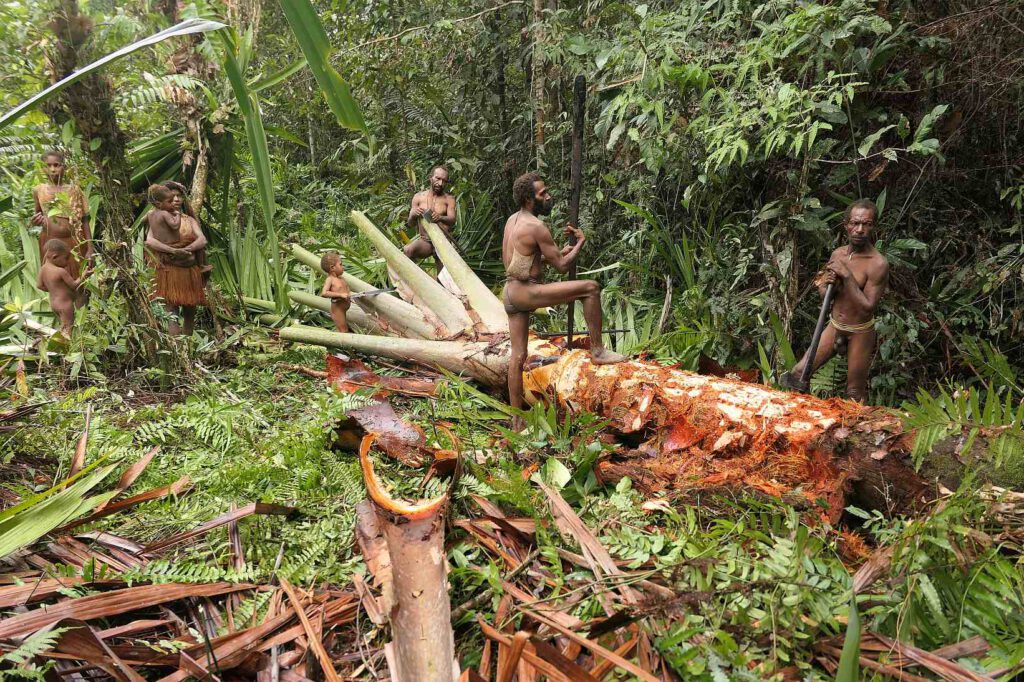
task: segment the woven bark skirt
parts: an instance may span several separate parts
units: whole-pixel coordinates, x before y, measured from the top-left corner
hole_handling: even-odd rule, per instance
[[[162,264],[156,269],[156,297],[161,298],[169,305],[193,306],[206,304],[202,275],[199,266],[179,267]]]

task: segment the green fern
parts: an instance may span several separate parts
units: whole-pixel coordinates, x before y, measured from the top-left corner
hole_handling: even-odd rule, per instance
[[[118,107],[127,108],[142,108],[159,102],[175,104],[179,98],[176,90],[194,91],[204,87],[202,83],[188,75],[180,74],[169,74],[157,77],[145,73],[147,84],[117,94],[115,103]]]
[[[904,403],[903,408],[906,413],[905,428],[916,431],[912,455],[915,466],[919,468],[925,456],[931,453],[938,441],[958,433],[964,435],[958,451],[969,453],[978,436],[984,434],[989,437],[988,452],[995,466],[1000,467],[1009,461],[1024,457],[1024,401],[1015,404],[1013,393],[1008,393],[1002,398],[994,388],[986,388],[983,399],[980,391],[967,388],[948,392],[944,387],[935,397],[923,390],[919,390],[914,403]]]
[[[122,574],[121,578],[129,582],[137,581],[158,584],[173,583],[252,582],[260,577],[259,572],[254,568],[247,566],[241,570],[211,565],[202,560],[183,560],[175,561],[158,559],[150,562],[142,567],[128,570]]]
[[[52,649],[60,639],[62,635],[74,628],[64,627],[45,631],[37,632],[27,638],[16,648],[0,657],[0,668],[10,665],[16,666],[18,669],[14,671],[7,671],[0,677],[4,677],[8,674],[26,679],[44,679],[45,669],[35,667],[30,663],[36,657]]]

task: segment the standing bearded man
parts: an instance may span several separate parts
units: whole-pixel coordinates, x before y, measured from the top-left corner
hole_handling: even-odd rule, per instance
[[[406,226],[418,230],[418,235],[402,249],[405,255],[414,261],[419,261],[434,255],[437,272],[440,273],[442,267],[432,243],[420,223],[420,218],[424,217],[440,226],[446,237],[452,242],[451,230],[456,220],[456,209],[454,196],[446,191],[449,181],[449,175],[446,167],[438,165],[432,169],[428,189],[416,193],[413,197]]]
[[[523,409],[524,403],[522,373],[527,353],[530,313],[538,308],[563,304],[580,299],[588,328],[592,363],[600,365],[621,362],[627,357],[604,348],[602,341],[602,315],[599,284],[591,279],[544,283],[544,261],[561,273],[566,273],[577,258],[586,239],[584,233],[577,226],[567,225],[564,232],[575,237],[576,244],[558,249],[549,229],[539,217],[551,214],[553,199],[539,174],[531,172],[518,177],[513,186],[513,199],[520,209],[508,219],[505,225],[502,250],[506,276],[503,301],[509,320],[511,351],[508,382],[510,402],[514,408]],[[514,426],[520,426],[518,418]]]
[[[844,223],[849,244],[836,248],[816,282],[820,293],[824,297],[827,286],[831,284],[837,288],[828,326],[823,331],[813,365],[813,371],[817,370],[836,353],[846,351],[848,358],[847,397],[864,403],[867,397],[868,374],[872,363],[876,342],[874,311],[888,287],[888,260],[875,248],[873,235],[878,211],[874,203],[867,199],[860,199],[851,204],[846,210]],[[780,376],[780,383],[787,388],[796,389],[808,358],[806,354],[789,372]]]

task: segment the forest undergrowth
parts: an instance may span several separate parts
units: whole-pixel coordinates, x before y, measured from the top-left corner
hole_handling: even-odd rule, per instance
[[[821,642],[844,634],[854,571],[882,548],[895,548],[891,561],[856,598],[864,629],[934,649],[981,635],[992,648],[960,664],[977,671],[1012,670],[1024,656],[1024,587],[1021,527],[993,514],[991,505],[978,497],[973,479],[917,517],[892,517],[851,507],[835,527],[777,500],[732,492],[642,496],[625,479],[615,486],[600,485],[592,465],[607,447],[599,437],[602,423],[584,414],[567,420],[552,408],[534,407],[522,434],[506,431],[503,406],[471,385],[449,377],[433,399],[401,398],[397,406],[439,446],[448,442],[430,424],[449,427],[460,441],[466,468],[453,492],[447,541],[453,606],[490,587],[494,596],[477,609],[489,612],[498,606],[503,567],[454,524],[480,514],[474,495],[498,504],[509,516],[534,520],[540,560],[551,572],[551,600],[572,599],[570,613],[584,621],[605,615],[599,595],[606,589],[585,570],[565,571],[557,552],[576,547],[575,539],[559,536],[534,478],[558,489],[602,543],[635,576],[665,577],[675,597],[644,604],[642,614],[657,624],[652,643],[671,668],[688,679],[832,679],[813,663]],[[76,388],[50,374],[29,376],[32,401],[47,400],[30,427],[4,434],[0,455],[9,491],[26,497],[66,475],[88,404],[93,408],[87,463],[102,459],[119,464],[112,476],[155,445],[161,449],[134,488],[143,491],[190,477],[189,491],[147,503],[80,529],[102,529],[145,545],[192,528],[237,506],[259,501],[297,508],[293,516],[254,516],[239,523],[245,568],[232,567],[228,534],[221,528],[166,552],[142,570],[125,574],[130,581],[268,580],[277,574],[296,584],[343,584],[366,568],[353,540],[354,508],[366,495],[355,453],[335,450],[333,429],[348,410],[366,403],[361,394],[337,394],[295,368],[324,369],[323,349],[285,346],[257,327],[242,335],[227,364],[199,368],[186,392],[164,393],[138,382],[112,382]],[[378,457],[378,466],[397,495],[413,499],[443,493],[448,480],[434,480],[425,486],[403,466]],[[470,612],[455,623],[462,665],[477,665],[482,645]]]

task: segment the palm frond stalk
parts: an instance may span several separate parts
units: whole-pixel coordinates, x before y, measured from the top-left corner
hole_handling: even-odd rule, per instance
[[[409,338],[438,339],[446,338],[448,334],[429,322],[416,307],[394,296],[386,294],[356,298],[356,304],[368,314],[376,316],[387,322],[387,328],[393,330],[398,334]],[[320,272],[320,257],[297,245],[292,244],[291,248],[293,256],[316,272]],[[343,276],[352,291],[358,293],[373,290],[377,288],[347,272]]]
[[[295,325],[281,330],[279,337],[283,340],[322,346],[366,354],[442,367],[452,372],[491,386],[500,386],[507,380],[508,350],[494,347],[486,342],[454,341],[440,341],[341,333],[304,325]]]
[[[387,334],[389,330],[381,325],[375,317],[369,315],[357,306],[351,306],[345,315],[349,324],[359,331],[365,333],[382,335]],[[327,298],[305,292],[292,290],[288,292],[289,299],[294,303],[315,309],[329,314],[331,310],[331,301]]]
[[[413,298],[412,303],[423,312],[428,319],[435,318],[448,330],[450,336],[464,333],[472,335],[474,331],[473,321],[460,300],[420,268],[390,241],[362,212],[354,211],[350,214],[352,222],[371,242],[380,255],[385,259],[395,275],[412,290]]]
[[[470,309],[478,315],[486,332],[493,333],[508,332],[508,317],[501,302],[468,265],[451,243],[437,224],[421,219],[421,223],[431,240],[434,247],[445,267],[467,298]]]

